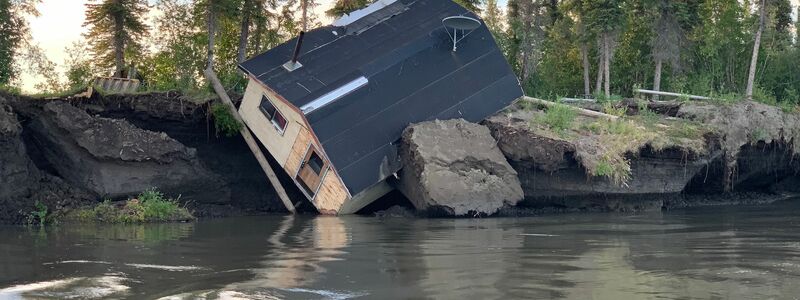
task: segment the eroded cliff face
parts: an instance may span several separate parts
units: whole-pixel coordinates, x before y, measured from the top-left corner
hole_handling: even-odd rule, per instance
[[[702,148],[687,142],[675,142],[670,138],[667,143],[654,148],[652,140],[630,140],[631,148],[624,154],[630,168],[630,178],[621,184],[588,169],[583,151],[588,148],[601,150],[614,140],[594,140],[593,132],[578,132],[576,137],[567,138],[547,132],[536,126],[536,119],[543,113],[514,107],[489,118],[483,123],[490,128],[500,148],[519,175],[525,194],[524,206],[617,211],[658,210],[665,208],[691,206],[693,202],[712,203],[704,198],[691,196],[697,194],[721,194],[725,192],[791,192],[800,167],[796,154],[799,127],[796,114],[784,113],[778,108],[750,102],[726,106],[687,104],[677,106],[674,115],[706,125],[709,132],[702,134]],[[659,134],[670,135],[665,124],[648,128],[640,126],[637,130],[659,129]],[[732,196],[731,203],[748,202]]]
[[[60,176],[73,185],[87,189],[104,198],[117,198],[130,196],[150,188],[157,187],[163,192],[173,195],[180,195],[188,201],[215,202],[227,202],[230,197],[229,189],[220,178],[205,167],[197,157],[196,150],[185,146],[165,133],[154,132],[141,129],[124,120],[91,116],[85,112],[65,102],[49,102],[43,106],[41,112],[33,116],[28,127],[37,146],[42,150],[45,158]]]
[[[56,210],[66,207],[72,207],[91,202],[92,196],[88,192],[65,183],[58,177],[40,171],[29,156],[27,147],[23,140],[23,128],[6,96],[0,95],[0,222],[20,223],[25,222],[29,212],[33,211],[36,203],[44,204],[50,209]]]
[[[764,188],[798,174],[800,170],[797,160],[800,149],[800,114],[793,112],[784,112],[780,108],[760,103],[747,101],[731,105],[717,105],[699,104],[683,105],[677,113],[678,117],[694,120],[710,125],[717,132],[719,147],[723,155],[717,163],[709,168],[709,172],[713,174],[710,187],[704,187],[712,190],[735,191],[737,187],[747,189]]]
[[[141,95],[94,95],[90,98],[54,100],[41,100],[9,95],[0,95],[0,197],[0,202],[6,203],[0,209],[0,222],[20,223],[32,211],[37,200],[46,205],[50,211],[59,211],[108,199],[122,200],[154,187],[186,203],[199,216],[224,216],[284,211],[282,205],[244,142],[239,138],[218,137],[213,130],[213,122],[206,114],[209,102],[189,99],[176,93],[154,93]],[[303,197],[292,186],[288,176],[281,176],[291,197]]]

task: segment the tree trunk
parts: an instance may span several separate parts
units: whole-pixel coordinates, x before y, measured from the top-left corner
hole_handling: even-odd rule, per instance
[[[527,51],[523,50],[522,57],[522,61],[521,72],[520,76],[523,82],[523,86],[525,82],[526,84],[529,75],[528,72],[528,62],[529,56]]]
[[[610,48],[609,33],[603,33],[603,47],[604,53],[603,57],[604,61],[603,65],[604,71],[604,88],[606,99],[610,98],[610,55],[611,57]]]
[[[216,13],[214,5],[214,1],[209,1],[208,5],[207,18],[208,41],[207,58],[207,70],[213,70],[214,64],[214,53],[215,37],[217,29],[216,18]]]
[[[242,63],[246,57],[247,43],[249,38],[250,32],[250,23],[251,5],[252,7],[251,0],[243,0],[241,28],[240,30],[239,45],[237,59],[237,63]]]
[[[603,53],[601,50],[598,54],[598,61],[597,66],[598,64],[597,72],[595,88],[595,92],[596,94],[600,94],[602,93],[603,71],[603,64],[604,60],[603,57]]]
[[[259,22],[256,25],[255,35],[253,47],[254,48],[256,53],[261,53],[262,51],[261,47],[262,40],[264,33],[264,25]]]
[[[266,157],[261,150],[257,142],[250,131],[248,127],[245,125],[241,128],[240,133],[243,137],[246,143],[254,155],[257,161],[267,176],[269,182],[273,187],[286,208],[292,214],[296,213],[295,207],[292,203],[271,166],[270,166]],[[207,68],[204,72],[205,76],[210,83],[224,105],[228,107],[232,116],[241,124],[245,124],[236,108],[215,73],[212,68]]]
[[[302,31],[306,32],[308,28],[308,0],[301,0],[302,20]]]
[[[756,33],[755,38],[748,78],[746,92],[746,97],[748,100],[752,100],[753,94],[754,83],[758,58],[760,45],[763,31],[765,25],[766,11],[766,0],[761,0],[759,23],[759,26]]]
[[[112,16],[114,20],[114,45],[115,67],[114,77],[121,78],[124,71],[125,66],[124,51],[125,46],[124,35],[124,20],[121,15],[117,14]],[[116,0],[116,5],[120,5],[118,1]]]
[[[657,57],[656,62],[656,66],[655,70],[654,77],[653,89],[656,91],[660,91],[661,79],[662,73],[663,59]],[[652,100],[658,100],[659,95],[654,95]]]
[[[585,43],[581,43],[581,53],[583,65],[584,89],[584,97],[588,98],[591,94],[590,79],[590,66],[588,54],[588,47]]]

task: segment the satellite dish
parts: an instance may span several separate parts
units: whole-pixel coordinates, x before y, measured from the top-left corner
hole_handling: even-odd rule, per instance
[[[483,24],[477,19],[465,16],[452,16],[443,19],[442,23],[451,39],[453,42],[453,52],[457,51],[457,47],[458,43]]]

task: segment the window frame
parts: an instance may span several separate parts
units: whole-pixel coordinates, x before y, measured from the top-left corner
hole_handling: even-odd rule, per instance
[[[261,101],[259,104],[259,109],[261,112],[268,120],[272,125],[279,133],[280,135],[284,134],[287,128],[289,123],[284,114],[281,113],[270,99],[266,95],[262,95]],[[265,103],[267,103],[270,105],[271,109],[274,113],[271,116],[264,106]],[[275,120],[278,115],[284,122],[283,127]]]
[[[292,179],[298,187],[303,194],[309,199],[313,201],[315,200],[325,182],[326,177],[332,168],[330,165],[321,154],[313,142],[309,141],[307,144],[305,152],[303,154],[303,159],[294,173]],[[312,194],[308,194],[312,192],[309,186],[307,190],[304,186],[306,184],[297,178],[305,165],[305,159],[308,155],[309,151],[314,151],[323,163],[322,171],[317,175],[320,176],[320,182]]]

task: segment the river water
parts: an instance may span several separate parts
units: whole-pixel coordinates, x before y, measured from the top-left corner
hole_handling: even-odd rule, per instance
[[[800,295],[800,213],[800,200],[754,207],[715,207],[647,214],[576,214],[527,218],[467,219],[423,219],[352,217],[256,217],[210,220],[183,224],[58,226],[50,228],[0,227],[0,299],[122,299],[422,299],[514,299],[797,299]]]

